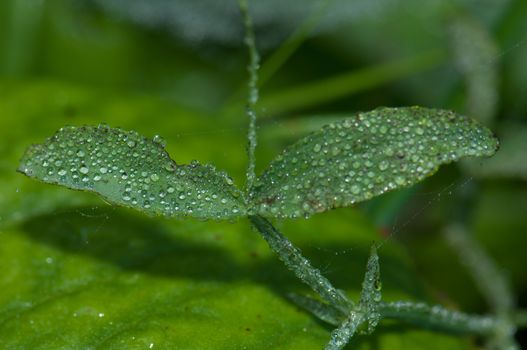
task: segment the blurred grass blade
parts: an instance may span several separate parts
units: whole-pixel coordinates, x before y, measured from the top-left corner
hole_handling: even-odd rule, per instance
[[[481,293],[493,311],[499,315],[510,314],[515,306],[514,296],[510,284],[500,269],[469,232],[460,224],[452,224],[444,230],[443,235],[448,243],[459,257],[460,262],[464,265]]]
[[[467,92],[467,105],[466,110],[469,116],[474,118],[480,121],[486,125],[490,125],[495,116],[498,105],[498,100],[499,96],[497,88],[499,86],[498,67],[496,58],[498,57],[498,49],[489,32],[479,23],[474,19],[458,15],[450,22],[449,31],[455,66],[464,76]]]
[[[6,42],[1,44],[4,48],[0,53],[0,73],[10,76],[14,76],[27,74],[35,62],[35,52],[38,45],[39,35],[41,30],[46,3],[43,1],[10,1],[6,1],[9,13],[8,20],[2,23],[2,39]]]
[[[307,136],[289,147],[271,163],[269,167],[257,180],[251,194],[253,212],[270,217],[304,217],[369,199],[391,190],[412,185],[434,173],[441,164],[452,162],[466,156],[489,156],[495,153],[498,143],[489,130],[470,119],[448,111],[414,107],[401,108],[381,108],[338,122],[327,125],[319,131]]]
[[[216,171],[212,166],[199,164],[195,162],[189,165],[176,165],[164,148],[164,142],[158,135],[150,141],[133,131],[127,131],[102,125],[98,127],[87,126],[62,128],[53,136],[41,144],[31,146],[24,155],[18,170],[26,175],[48,183],[58,184],[73,189],[95,192],[101,195],[112,203],[134,208],[149,214],[159,214],[169,216],[191,216],[203,219],[227,219],[245,215],[242,193],[234,187],[231,179],[224,173]]]
[[[261,70],[260,86],[264,85],[284,64],[310,35],[318,24],[326,9],[333,0],[317,0],[314,4],[310,14],[293,33],[263,64]]]
[[[444,61],[445,54],[442,50],[437,50],[418,55],[414,57],[403,59],[398,61],[380,64],[360,70],[354,70],[350,72],[343,73],[336,76],[299,86],[275,92],[271,94],[262,96],[261,107],[266,111],[266,115],[273,115],[318,105],[328,102],[359,92],[429,69],[438,65]]]

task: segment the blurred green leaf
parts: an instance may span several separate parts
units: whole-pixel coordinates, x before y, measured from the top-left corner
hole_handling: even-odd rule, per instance
[[[419,107],[404,108],[382,108],[366,113],[360,113],[355,117],[327,125],[323,129],[304,138],[288,148],[272,162],[269,168],[258,178],[252,191],[253,210],[265,216],[282,217],[295,217],[306,216],[366,200],[391,190],[412,185],[434,173],[441,164],[452,162],[466,156],[489,156],[495,153],[498,143],[490,131],[470,119],[448,111],[428,109]]]
[[[483,25],[474,19],[467,16],[457,15],[451,21],[449,26],[451,39],[451,43],[454,61],[458,69],[464,76],[467,93],[466,112],[469,116],[478,120],[487,126],[491,125],[496,113],[498,105],[498,84],[499,78],[497,61],[498,49],[490,34]]]
[[[308,292],[284,268],[262,241],[247,240],[248,227],[240,224],[221,224],[209,222],[156,221],[125,211],[94,210],[80,207],[76,212],[69,210],[32,218],[3,231],[0,252],[2,266],[9,261],[9,272],[0,275],[0,338],[5,349],[85,349],[97,347],[103,349],[147,349],[153,344],[153,349],[230,349],[235,348],[268,349],[321,349],[328,340],[330,330],[290,303],[282,295],[292,290],[302,293]],[[362,271],[368,255],[368,244],[377,233],[357,213],[331,216],[332,223],[352,230],[355,234],[342,238],[339,230],[327,230],[323,243],[317,243],[318,250],[311,247],[311,237],[316,237],[325,221],[316,223],[306,230],[293,230],[291,236],[309,255],[318,260],[330,259],[341,268],[346,280],[342,287],[354,294],[359,293],[360,280],[349,277]],[[381,324],[373,336],[355,340],[351,346],[358,349],[421,349],[430,342],[429,349],[469,349],[459,338],[386,322]],[[394,246],[383,249],[383,260],[391,266],[385,279],[388,299],[404,295],[419,295],[401,250]],[[346,254],[334,259],[330,251],[341,249],[343,245],[354,247],[353,254]]]
[[[234,186],[231,178],[225,172],[217,172],[214,167],[193,162],[189,165],[177,165],[169,156],[165,149],[164,141],[157,135],[150,141],[136,132],[100,125],[96,127],[87,126],[79,127],[63,127],[53,136],[43,143],[29,147],[21,161],[19,171],[29,176],[48,183],[57,184],[74,189],[95,192],[101,195],[112,203],[131,207],[147,213],[171,216],[191,216],[203,219],[225,219],[243,216],[245,212],[243,194]]]

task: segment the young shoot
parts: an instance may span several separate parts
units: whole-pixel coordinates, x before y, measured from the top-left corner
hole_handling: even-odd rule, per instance
[[[249,118],[247,186],[244,192],[236,186],[230,176],[211,165],[197,163],[180,164],[170,157],[159,137],[147,138],[136,132],[105,126],[66,126],[40,144],[29,147],[20,162],[19,171],[37,180],[78,190],[97,193],[111,203],[132,208],[148,214],[176,217],[193,217],[201,219],[228,220],[247,218],[287,267],[303,282],[309,286],[321,300],[293,295],[293,300],[321,319],[338,327],[332,334],[326,349],[342,349],[364,323],[368,333],[373,332],[382,318],[402,319],[420,326],[486,335],[495,331],[496,321],[489,317],[471,316],[449,311],[443,308],[405,302],[386,303],[381,300],[381,288],[379,259],[374,248],[368,263],[360,301],[352,302],[344,292],[334,287],[286,237],[275,228],[270,220],[274,218],[303,218],[370,199],[392,190],[410,186],[435,173],[440,166],[467,157],[492,156],[499,144],[490,130],[473,120],[450,111],[419,107],[381,108],[361,113],[350,113],[349,117],[326,126],[294,143],[277,156],[260,176],[255,175],[256,121],[256,104],[258,100],[258,74],[259,58],[246,0],[239,0],[246,33],[245,41],[249,50],[249,97],[247,103],[247,114]]]

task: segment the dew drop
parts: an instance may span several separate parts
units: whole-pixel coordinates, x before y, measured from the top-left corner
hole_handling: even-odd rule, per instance
[[[383,171],[387,169],[388,169],[389,165],[388,161],[384,160],[380,162],[379,167],[380,170]]]
[[[402,186],[400,185],[404,185],[406,181],[404,177],[402,176],[397,176],[395,179],[396,184]]]
[[[155,135],[152,140],[155,143],[161,146],[161,147],[165,147],[166,145],[166,143],[164,139],[159,135]]]

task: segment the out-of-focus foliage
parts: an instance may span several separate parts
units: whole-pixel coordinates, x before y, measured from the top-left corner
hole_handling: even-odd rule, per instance
[[[238,185],[244,183],[246,122],[243,112],[247,56],[241,41],[242,24],[234,1],[7,0],[0,2],[0,286],[0,347],[5,349],[95,347],[120,349],[149,348],[239,348],[320,349],[331,331],[284,299],[286,292],[306,292],[243,221],[235,224],[153,219],[107,205],[97,197],[31,181],[15,171],[27,145],[41,141],[63,126],[106,123],[151,136],[161,133],[168,141],[167,151],[186,165],[194,159],[225,169]],[[338,286],[357,296],[371,241],[380,239],[378,232],[395,232],[394,238],[379,251],[385,299],[407,297],[432,300],[465,310],[486,310],[467,276],[438,235],[453,219],[460,220],[509,274],[521,305],[527,296],[527,274],[525,270],[526,191],[524,158],[527,151],[523,136],[527,121],[527,101],[521,93],[527,90],[527,4],[524,0],[380,1],[250,1],[265,71],[266,61],[282,41],[310,17],[319,21],[314,30],[304,35],[290,57],[262,86],[259,129],[262,135],[257,152],[258,173],[285,147],[307,133],[353,112],[384,106],[424,105],[470,115],[467,71],[460,70],[456,58],[464,52],[451,42],[452,17],[462,21],[458,38],[469,37],[462,28],[475,25],[495,48],[488,61],[465,62],[467,67],[495,68],[496,78],[487,80],[497,95],[492,119],[502,148],[492,160],[475,162],[470,173],[455,166],[445,168],[419,187],[386,194],[359,207],[342,209],[305,220],[279,223],[280,228]],[[414,349],[473,349],[470,341],[383,322],[373,337],[355,339],[349,348]]]

